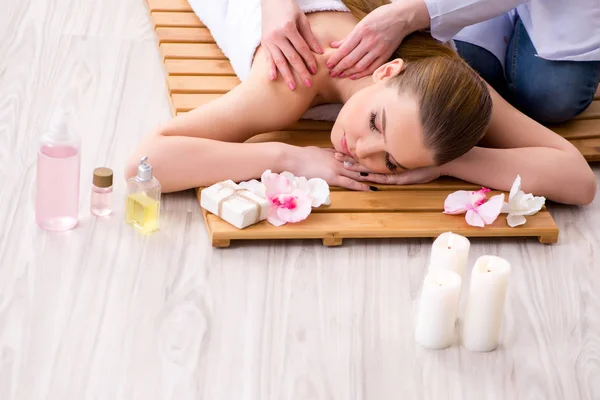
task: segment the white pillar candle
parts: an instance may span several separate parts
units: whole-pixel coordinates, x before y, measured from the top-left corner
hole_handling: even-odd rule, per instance
[[[451,345],[455,335],[455,326],[457,315],[462,279],[457,273],[447,270],[437,270],[429,272],[424,281],[417,313],[415,336],[416,340],[421,346],[432,349],[442,349]]]
[[[437,237],[432,246],[429,264],[429,271],[442,269],[447,270],[451,270],[457,273],[460,277],[464,279],[466,267],[468,262],[470,242],[466,237],[450,232],[445,232]]]
[[[477,259],[472,271],[471,278],[462,330],[462,343],[468,350],[483,352],[494,350],[497,346],[503,317],[508,281],[511,265],[507,260],[494,256],[483,256]]]

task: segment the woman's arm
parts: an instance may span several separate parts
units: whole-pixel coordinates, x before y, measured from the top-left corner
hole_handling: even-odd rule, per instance
[[[484,147],[476,147],[463,156],[441,167],[441,175],[447,175],[500,190],[509,190],[517,174],[522,176],[522,190],[543,196],[550,200],[567,204],[588,204],[593,201],[596,191],[596,178],[590,167],[578,150],[565,139],[515,109],[491,88],[493,102],[493,110],[489,130],[483,142]]]
[[[259,65],[247,80],[225,95],[190,112],[173,119],[147,137],[130,158],[126,171],[126,177],[135,175],[140,158],[146,154],[165,192],[170,192],[208,185],[224,179],[239,181],[258,177],[266,169],[277,170],[282,164],[281,156],[287,145],[280,143],[240,143],[259,133],[268,132],[282,129],[297,121],[308,108],[316,93],[316,89],[300,86],[293,92],[288,89],[283,81],[270,82],[264,71],[264,60],[258,58],[255,63]]]

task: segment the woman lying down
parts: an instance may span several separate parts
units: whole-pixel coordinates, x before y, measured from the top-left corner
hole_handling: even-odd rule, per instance
[[[318,69],[311,86],[300,85],[292,92],[282,79],[270,82],[260,44],[260,0],[242,0],[234,8],[225,1],[191,0],[193,6],[231,62],[242,83],[225,95],[190,112],[173,119],[148,136],[132,156],[127,168],[127,176],[134,176],[140,157],[148,155],[165,193],[210,185],[229,178],[237,182],[259,177],[267,169],[277,172],[288,171],[297,176],[324,178],[330,185],[356,190],[369,190],[371,182],[403,184],[428,182],[442,176],[450,176],[498,190],[508,191],[517,175],[522,175],[523,190],[557,202],[572,204],[587,204],[593,201],[596,190],[596,180],[593,172],[578,150],[566,140],[513,108],[486,84],[457,54],[450,46],[439,43],[426,33],[415,33],[405,39],[391,60],[370,76],[355,80],[330,78],[325,61],[335,49],[324,48],[324,55],[317,55]],[[380,1],[338,0],[299,0],[300,7],[308,15],[314,35],[323,44],[341,40],[350,32],[360,18],[375,8]],[[285,129],[298,120],[313,106],[344,103],[331,131],[331,148],[299,147],[281,143],[242,143],[257,134]],[[318,12],[325,2],[332,11]]]

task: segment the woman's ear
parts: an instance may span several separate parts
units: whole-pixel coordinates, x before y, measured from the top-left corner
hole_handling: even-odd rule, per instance
[[[404,60],[398,58],[384,64],[374,71],[373,76],[373,80],[376,82],[384,80],[398,76],[404,67]]]

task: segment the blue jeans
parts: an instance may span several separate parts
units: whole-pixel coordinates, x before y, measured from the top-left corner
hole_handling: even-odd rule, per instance
[[[575,117],[586,109],[592,101],[600,81],[600,61],[556,61],[546,60],[536,56],[536,50],[521,20],[517,19],[514,31],[507,50],[504,70],[496,57],[490,52],[478,46],[460,41],[455,41],[460,55],[501,95],[514,106],[532,118],[543,124],[561,123]]]

